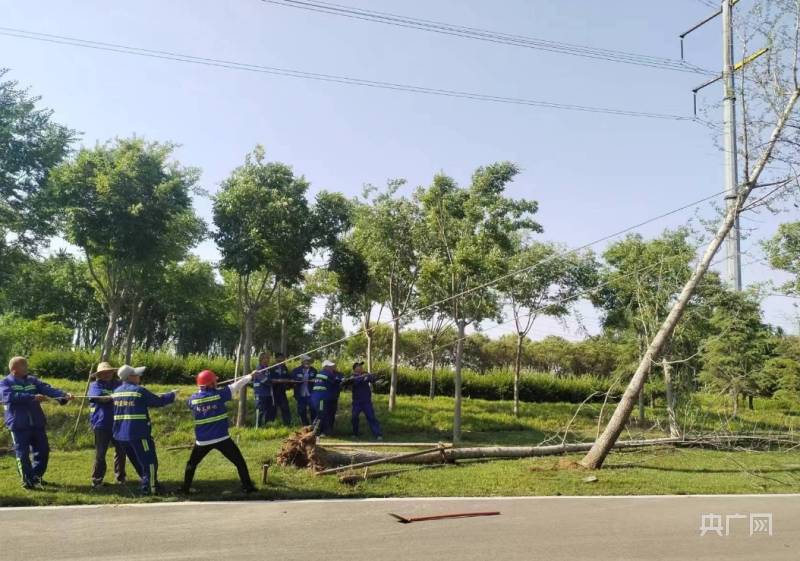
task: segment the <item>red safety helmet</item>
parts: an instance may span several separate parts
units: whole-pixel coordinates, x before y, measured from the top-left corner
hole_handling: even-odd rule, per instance
[[[217,375],[213,371],[209,370],[203,370],[197,375],[196,380],[198,386],[213,386],[218,381]]]

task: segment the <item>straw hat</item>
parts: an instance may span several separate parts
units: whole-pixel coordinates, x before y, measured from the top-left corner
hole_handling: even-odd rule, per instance
[[[118,369],[114,367],[107,362],[102,362],[98,364],[97,369],[92,375],[94,376],[98,374],[107,372],[111,372],[115,373]]]

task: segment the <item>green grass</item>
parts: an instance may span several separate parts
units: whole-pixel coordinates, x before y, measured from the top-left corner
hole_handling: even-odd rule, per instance
[[[559,457],[467,463],[437,469],[416,471],[348,486],[333,476],[313,477],[308,471],[271,466],[268,484],[252,498],[286,499],[344,497],[543,495],[796,492],[800,481],[800,452],[728,452],[691,449],[662,448],[612,453],[603,470],[596,473],[598,482],[585,483],[586,471],[558,469]],[[50,422],[49,433],[53,449],[47,479],[55,485],[39,491],[28,492],[20,488],[13,455],[0,455],[0,506],[114,503],[180,500],[173,496],[142,499],[134,497],[135,483],[92,491],[88,483],[93,456],[91,434],[84,413],[74,442],[69,436],[79,407],[75,403],[62,407],[48,402],[45,406]],[[523,405],[520,419],[513,416],[510,402],[467,399],[464,404],[464,445],[532,445],[548,442],[591,440],[595,435],[601,404],[535,403]],[[682,411],[682,421],[689,431],[731,430],[794,431],[800,411],[766,400],[757,400],[755,412],[742,408],[739,420],[728,419],[724,400],[714,396],[698,395]],[[450,441],[452,402],[451,398],[399,397],[397,412],[388,415],[385,396],[376,396],[376,408],[388,441]],[[167,451],[165,447],[192,443],[192,421],[184,402],[152,412],[162,483],[173,490],[180,484],[189,450]],[[237,500],[246,498],[238,493],[235,469],[214,452],[199,467],[194,486],[200,491],[191,500]],[[256,480],[260,480],[261,464],[274,458],[282,440],[291,429],[276,427],[264,429],[232,429]],[[661,408],[646,408],[646,424],[631,423],[623,438],[649,438],[663,436],[664,412]],[[349,396],[343,395],[336,427],[342,436],[349,434]],[[81,394],[82,383],[65,381],[57,385]],[[8,431],[0,431],[0,448],[11,446]],[[190,394],[190,387],[184,388],[181,401]],[[150,386],[155,391],[167,390],[167,386]],[[603,409],[606,419],[613,406]]]

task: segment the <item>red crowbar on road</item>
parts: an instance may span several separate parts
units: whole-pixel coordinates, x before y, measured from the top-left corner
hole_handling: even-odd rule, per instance
[[[458,518],[462,518],[486,516],[494,516],[502,514],[497,511],[492,511],[490,512],[475,512],[455,513],[429,516],[407,517],[392,513],[388,514],[400,522],[406,524],[416,522]]]

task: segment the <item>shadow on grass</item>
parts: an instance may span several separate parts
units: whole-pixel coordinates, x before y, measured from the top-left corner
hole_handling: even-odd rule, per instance
[[[652,471],[685,473],[712,474],[737,474],[747,470],[739,468],[732,468],[728,469],[720,468],[698,468],[676,467],[656,466],[632,463],[607,465],[602,468],[609,470],[624,469],[639,469]],[[800,466],[789,468],[752,468],[759,473],[787,473],[800,473]]]

